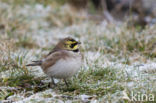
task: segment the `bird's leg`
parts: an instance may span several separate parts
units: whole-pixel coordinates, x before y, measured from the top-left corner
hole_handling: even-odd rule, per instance
[[[67,87],[69,87],[68,83],[67,82],[65,78],[64,81]]]
[[[56,85],[54,81],[53,77],[51,77],[51,85],[52,83],[55,87]]]

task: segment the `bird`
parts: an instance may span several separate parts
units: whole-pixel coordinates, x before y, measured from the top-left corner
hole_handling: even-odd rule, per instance
[[[59,79],[63,79],[67,87],[69,86],[66,80],[67,79],[71,77],[78,72],[81,67],[82,63],[82,55],[79,49],[80,47],[81,42],[75,40],[74,38],[70,37],[65,37],[67,38],[60,39],[60,40],[56,45],[44,58],[40,60],[32,61],[32,63],[25,65],[28,66],[40,66],[45,74],[51,78],[51,83],[56,86],[56,83],[54,82],[54,78]]]

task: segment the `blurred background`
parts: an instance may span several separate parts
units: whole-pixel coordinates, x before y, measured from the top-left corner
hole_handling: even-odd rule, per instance
[[[106,20],[110,22],[119,21],[130,20],[128,21],[135,25],[145,26],[146,25],[155,23],[156,12],[156,6],[155,8],[156,1],[154,0],[67,0],[65,1],[72,5],[71,6],[77,9],[78,10],[87,10],[88,16],[97,20]]]
[[[40,3],[44,5],[46,7],[47,5],[51,7],[51,9],[53,9],[57,7],[58,11],[60,6],[64,7],[65,8],[60,11],[62,12],[57,12],[57,10],[52,10],[51,15],[50,14],[47,18],[51,24],[56,26],[71,25],[75,23],[77,23],[84,20],[92,20],[98,23],[100,23],[105,20],[110,23],[114,23],[124,21],[129,22],[127,23],[131,26],[139,26],[143,27],[147,25],[151,25],[155,23],[156,21],[156,1],[154,0],[43,0],[1,0],[1,5],[3,9],[3,2],[8,3],[16,8],[17,6],[24,5],[28,4],[35,5],[35,3]],[[3,22],[1,22],[1,29],[3,26]]]

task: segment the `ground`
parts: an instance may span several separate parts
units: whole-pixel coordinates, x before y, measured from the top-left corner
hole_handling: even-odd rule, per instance
[[[107,21],[97,22],[88,18],[88,14],[84,11],[76,11],[67,4],[47,1],[48,2],[37,2],[36,0],[21,2],[18,0],[8,1],[0,0],[0,52],[0,101],[6,102],[10,101],[20,103],[50,103],[57,102],[61,103],[66,102],[66,103],[77,102],[75,103],[84,102],[101,103],[105,102],[116,103],[129,103],[133,99],[131,94],[138,94],[135,98],[136,101],[143,101],[148,103],[151,101],[156,101],[156,28],[156,24],[148,26],[142,29],[138,26],[135,27],[129,26],[127,22],[108,23]],[[81,43],[81,51],[83,55],[83,65],[78,73],[68,80],[71,85],[67,88],[62,80],[55,80],[57,83],[57,87],[53,88],[49,88],[50,79],[43,72],[40,67],[26,67],[25,65],[29,63],[33,60],[38,60],[44,57],[54,46],[58,42],[60,38],[68,37],[69,36],[73,37],[82,42]],[[144,98],[141,97],[145,94]]]

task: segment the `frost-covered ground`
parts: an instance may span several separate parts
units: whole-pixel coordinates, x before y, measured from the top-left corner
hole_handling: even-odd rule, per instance
[[[141,100],[142,93],[147,95],[142,99],[146,102],[146,98],[147,96],[147,102],[154,99],[156,102],[156,29],[156,25],[148,27],[141,31],[136,27],[128,27],[126,23],[109,24],[104,21],[100,23],[89,19],[86,12],[84,11],[75,12],[69,5],[60,5],[56,3],[47,4],[33,3],[14,4],[7,2],[2,2],[1,0],[0,5],[0,81],[0,100],[4,102],[10,101],[20,103],[47,103],[60,102],[58,103],[85,102],[99,103],[110,102],[114,103],[121,102],[128,102],[132,100],[132,93],[137,94],[137,101]],[[54,88],[50,88],[48,85],[50,80],[42,71],[40,67],[26,67],[25,64],[29,63],[33,60],[40,59],[50,51],[58,41],[61,38],[67,37],[70,36],[82,41],[81,50],[84,56],[83,65],[79,73],[69,80],[70,84],[69,88],[66,88],[61,80],[56,80],[58,87]]]

